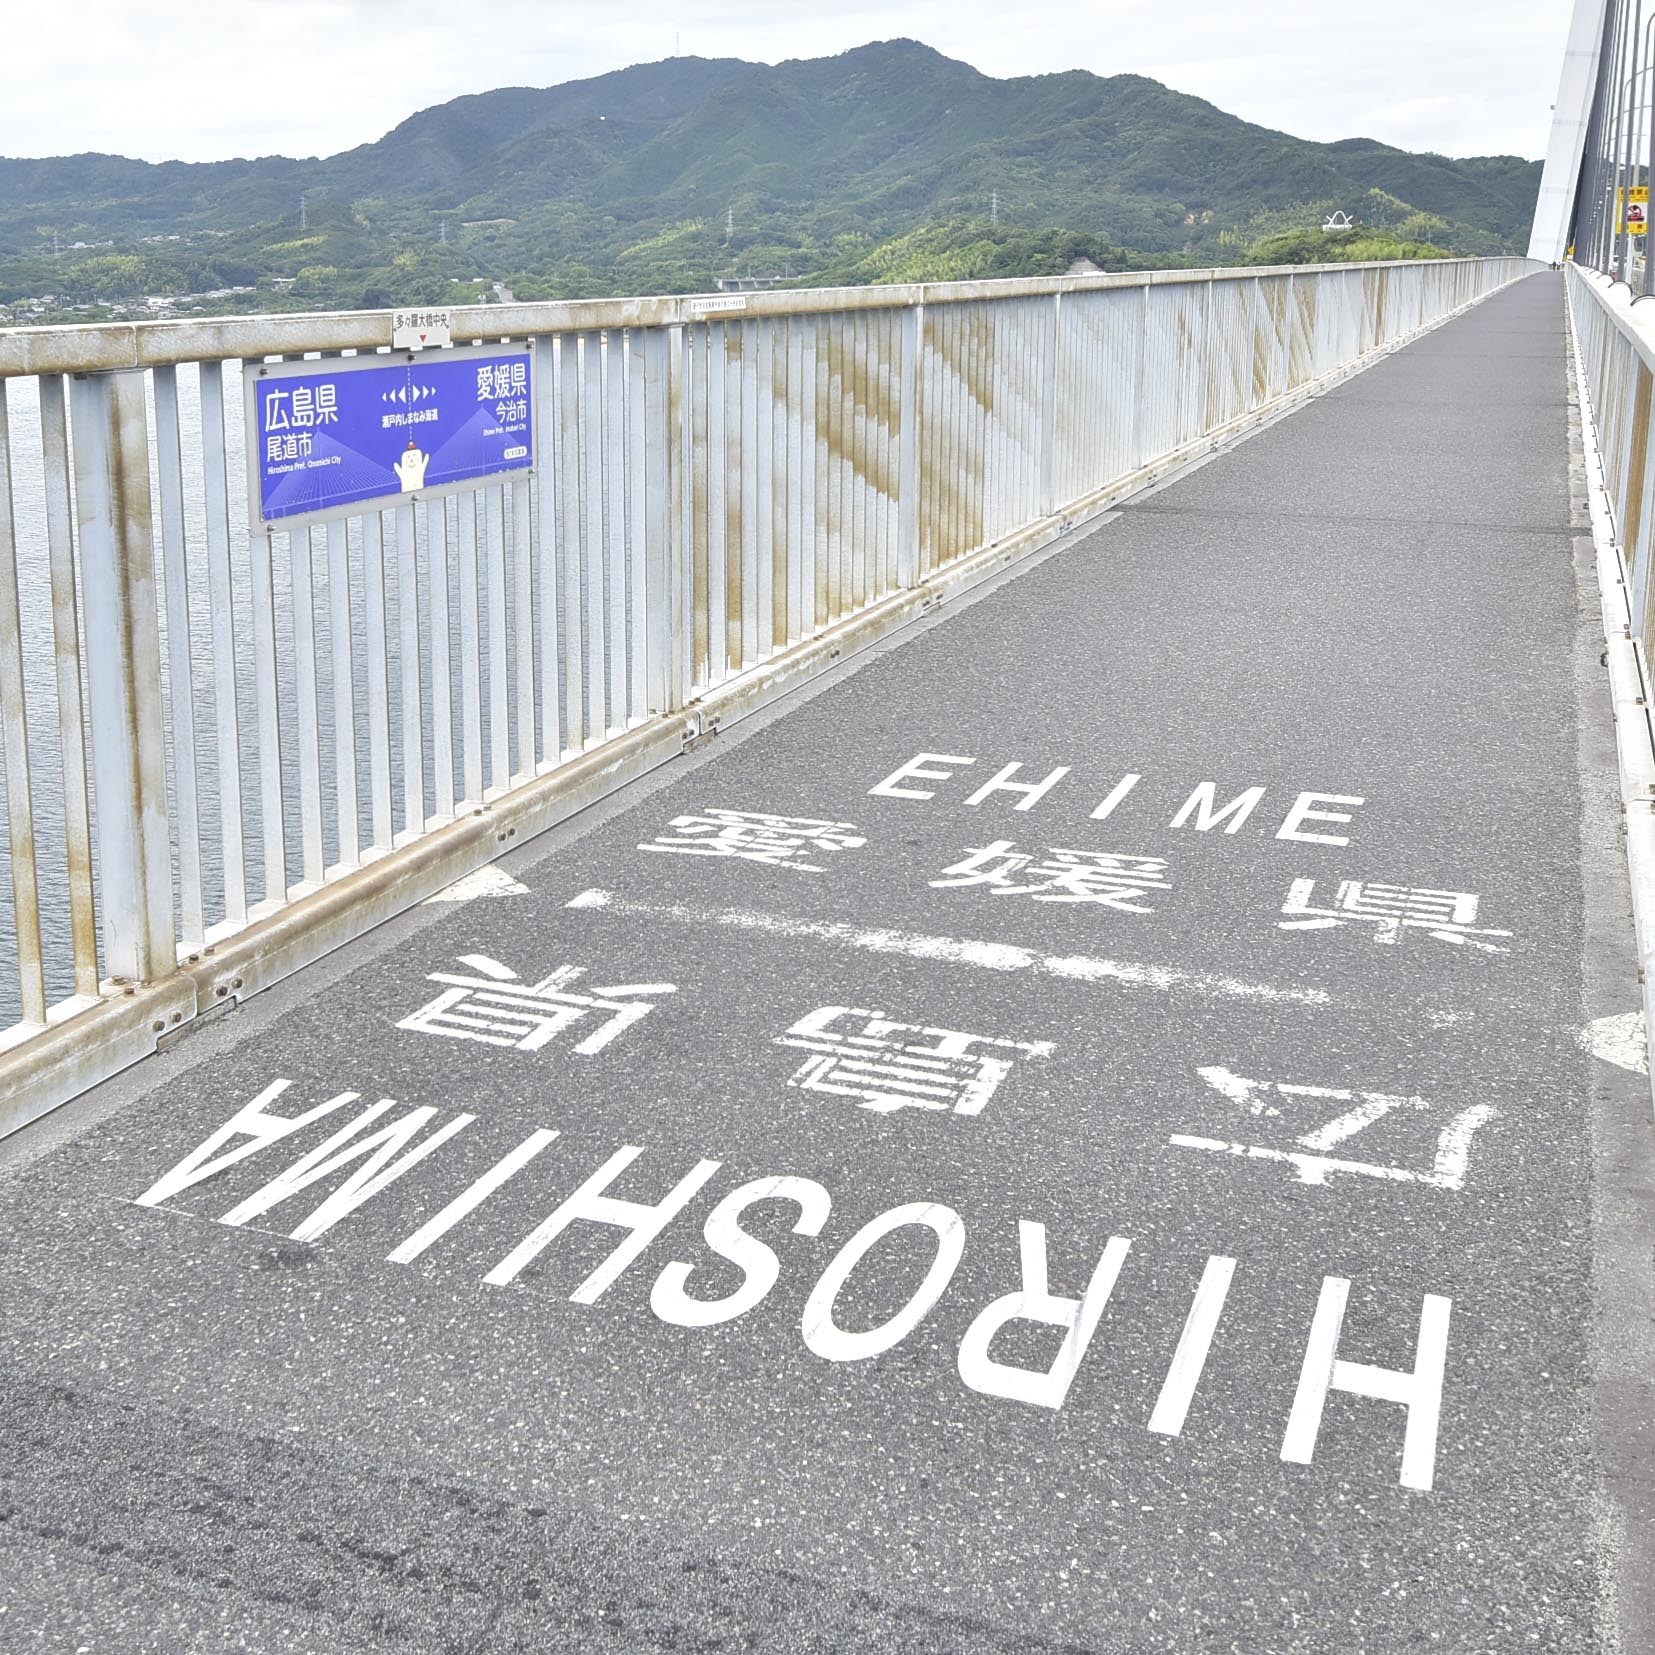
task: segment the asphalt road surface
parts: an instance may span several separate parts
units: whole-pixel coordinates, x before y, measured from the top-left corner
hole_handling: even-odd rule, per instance
[[[1502,293],[862,664],[525,851],[471,899],[429,906],[232,1014],[10,1146],[0,1187],[0,1650],[125,1655],[562,1651],[1609,1651],[1639,1612],[1626,1575],[1651,1463],[1634,1283],[1647,1268],[1648,1085],[1585,1054],[1583,1024],[1635,1006],[1592,610],[1581,606],[1561,287],[1539,276]]]

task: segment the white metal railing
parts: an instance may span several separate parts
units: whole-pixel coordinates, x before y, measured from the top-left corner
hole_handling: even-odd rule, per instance
[[[1655,556],[1655,464],[1649,451],[1651,405],[1655,392],[1655,299],[1641,303],[1626,283],[1572,264],[1565,265],[1589,515],[1594,543],[1619,779],[1645,1021],[1645,1048],[1655,1053],[1655,857],[1655,731],[1651,719],[1652,560]]]
[[[455,339],[531,342],[536,471],[281,533],[249,519],[242,386],[270,362],[388,350],[390,316],[368,313],[0,331],[0,731],[9,834],[0,866],[0,921],[17,950],[0,968],[0,1131],[10,1129],[139,1057],[173,1028],[260,988],[568,814],[1020,551],[1043,543],[1182,457],[1534,268],[1515,258],[483,307],[456,313]]]

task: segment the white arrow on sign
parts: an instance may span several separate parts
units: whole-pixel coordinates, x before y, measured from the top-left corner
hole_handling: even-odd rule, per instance
[[[1297,1137],[1291,1149],[1181,1134],[1169,1138],[1172,1146],[1209,1150],[1249,1159],[1270,1160],[1291,1165],[1304,1184],[1323,1185],[1334,1171],[1452,1190],[1463,1189],[1473,1134],[1497,1113],[1491,1106],[1479,1104],[1460,1110],[1439,1132],[1430,1170],[1391,1166],[1331,1156],[1327,1153],[1394,1112],[1428,1112],[1436,1106],[1424,1098],[1350,1089],[1250,1079],[1217,1065],[1196,1071],[1209,1087],[1254,1118],[1279,1118],[1290,1108],[1300,1113],[1304,1101],[1319,1100],[1340,1106],[1326,1122]]]

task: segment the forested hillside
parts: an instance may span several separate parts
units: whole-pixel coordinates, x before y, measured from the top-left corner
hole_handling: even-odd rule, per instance
[[[437,301],[506,286],[520,297],[704,289],[730,274],[854,281],[1058,270],[1079,255],[1101,263],[1240,262],[1256,244],[1318,227],[1325,213],[1343,209],[1375,234],[1456,252],[1508,251],[1527,233],[1540,165],[1508,156],[1459,160],[1402,151],[1363,138],[1318,145],[1253,125],[1140,76],[1071,73],[997,80],[914,42],[895,40],[824,59],[769,65],[681,57],[547,89],[502,89],[418,112],[379,141],[329,158],[151,164],[103,155],[0,161],[0,304],[50,293],[62,305],[244,287],[235,304],[310,306]]]

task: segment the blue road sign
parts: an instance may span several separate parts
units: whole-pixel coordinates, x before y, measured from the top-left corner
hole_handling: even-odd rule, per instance
[[[265,525],[300,516],[340,515],[384,499],[529,469],[533,464],[531,355],[527,347],[418,353],[388,361],[380,357],[274,365],[252,377],[250,419],[257,481],[255,511]]]

